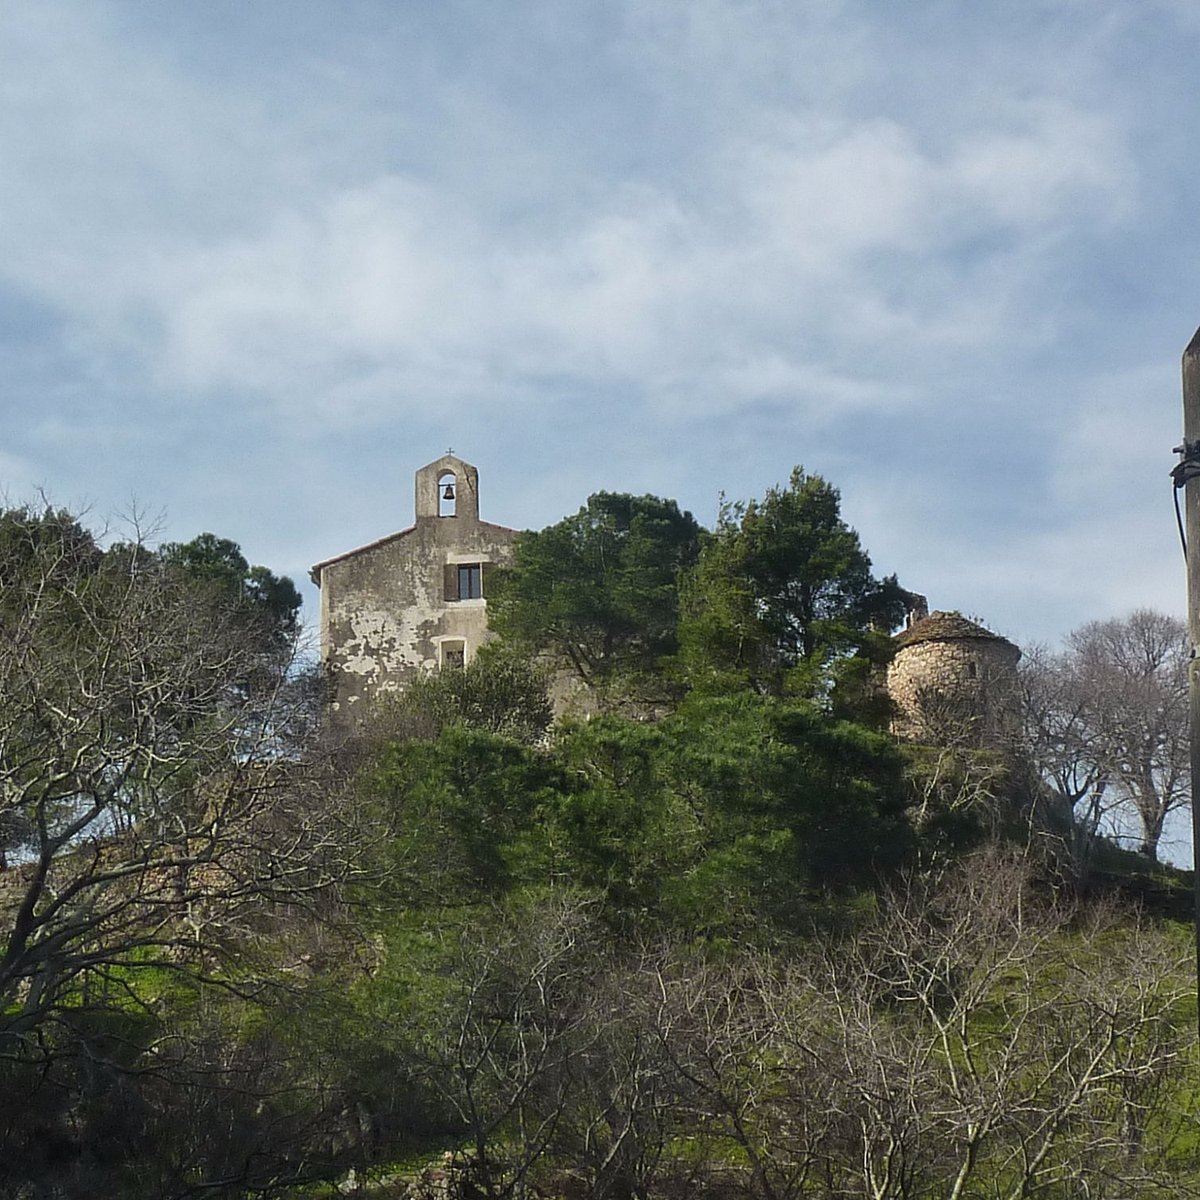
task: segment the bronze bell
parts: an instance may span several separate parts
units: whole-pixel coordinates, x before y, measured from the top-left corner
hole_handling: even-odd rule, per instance
[[[455,498],[454,485],[451,483],[446,483],[442,498],[447,501],[453,501]]]

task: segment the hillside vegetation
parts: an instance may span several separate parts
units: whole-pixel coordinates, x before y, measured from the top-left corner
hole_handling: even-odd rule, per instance
[[[429,677],[375,711],[370,724],[336,743],[320,721],[320,681],[295,660],[297,598],[293,587],[212,534],[165,548],[98,540],[68,513],[14,509],[0,515],[0,1191],[11,1197],[552,1197],[615,1200],[708,1196],[756,1200],[1200,1196],[1195,987],[1188,929],[1172,922],[1174,875],[1103,841],[1091,816],[1124,786],[1096,740],[1071,740],[1062,671],[1029,677],[1030,736],[1006,750],[897,744],[877,680],[906,599],[896,579],[877,579],[831,485],[800,470],[760,500],[724,506],[712,532],[666,499],[598,493],[575,515],[521,540],[488,605],[497,640],[464,669]],[[570,677],[583,717],[552,722],[547,683]]]

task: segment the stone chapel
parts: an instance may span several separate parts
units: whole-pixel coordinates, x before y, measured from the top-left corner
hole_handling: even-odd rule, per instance
[[[416,471],[414,525],[316,564],[309,575],[320,590],[321,660],[329,682],[330,713],[342,720],[376,695],[399,690],[423,672],[466,665],[488,637],[486,604],[490,568],[510,562],[516,530],[480,519],[478,470],[450,452]]]
[[[480,519],[478,470],[449,452],[416,472],[414,525],[316,564],[309,574],[320,590],[321,660],[329,685],[329,711],[336,721],[354,720],[374,696],[399,691],[423,673],[465,666],[488,638],[487,603],[490,568],[511,563],[517,530]],[[895,638],[896,654],[887,671],[886,688],[894,706],[893,733],[905,741],[954,742],[996,749],[1012,744],[1018,720],[1016,667],[1021,652],[1014,644],[955,612],[929,612],[924,598],[912,592],[908,627]],[[555,694],[556,708],[563,710],[571,698]]]

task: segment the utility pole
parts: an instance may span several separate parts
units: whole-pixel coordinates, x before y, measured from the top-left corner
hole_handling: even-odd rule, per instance
[[[1188,628],[1191,651],[1189,667],[1190,756],[1196,953],[1198,994],[1198,1021],[1200,1021],[1200,328],[1182,354],[1182,381],[1184,420],[1184,443],[1176,450],[1183,456],[1173,472],[1175,489],[1185,489],[1186,560],[1188,595]]]

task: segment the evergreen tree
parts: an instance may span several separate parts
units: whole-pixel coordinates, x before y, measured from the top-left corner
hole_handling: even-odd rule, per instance
[[[816,694],[829,686],[834,663],[854,653],[881,653],[878,635],[896,627],[904,613],[904,594],[894,577],[877,580],[856,532],[841,519],[839,492],[825,480],[796,467],[787,487],[771,487],[762,500],[723,504],[716,531],[705,542],[697,563],[683,581],[679,638],[681,671],[695,689],[720,692],[747,686],[762,691]]]
[[[504,640],[527,653],[543,656],[590,687],[616,695],[661,690],[661,682],[652,682],[661,660],[676,650],[677,580],[680,572],[696,561],[701,530],[694,518],[669,499],[602,492],[593,495],[579,512],[539,532],[524,533],[517,542],[513,566],[497,573],[489,605],[489,624]]]

